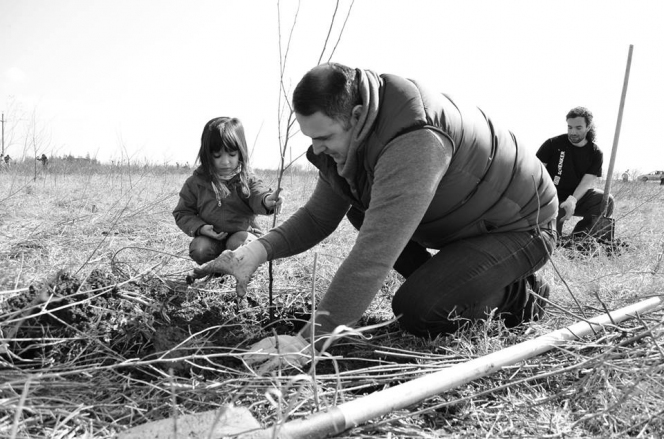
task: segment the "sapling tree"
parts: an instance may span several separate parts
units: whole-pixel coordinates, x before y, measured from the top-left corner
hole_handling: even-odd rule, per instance
[[[286,155],[290,150],[290,141],[297,132],[294,127],[296,120],[294,110],[291,103],[290,89],[286,84],[286,72],[291,45],[296,27],[300,8],[300,1],[298,3],[286,41],[282,37],[281,2],[277,0],[278,42],[279,58],[280,66],[279,75],[278,120],[278,143],[280,151],[279,165],[277,175],[277,193],[281,192],[283,176],[287,169],[295,163],[304,153],[286,163]],[[333,38],[336,19],[339,12],[340,1],[336,0],[335,6],[324,42],[316,64],[320,64],[327,53],[327,63],[331,60],[341,39],[355,0],[350,3],[345,19],[341,27]],[[269,315],[270,321],[274,321],[273,290],[273,265],[271,260],[268,265],[269,283]],[[278,211],[274,211],[272,227],[276,226]],[[329,49],[330,40],[336,40],[334,45]]]

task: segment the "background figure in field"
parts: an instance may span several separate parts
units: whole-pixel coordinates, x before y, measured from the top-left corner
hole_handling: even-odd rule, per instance
[[[595,126],[591,111],[584,107],[575,107],[567,113],[566,118],[568,129],[567,134],[560,135],[546,140],[538,150],[537,155],[546,168],[556,187],[559,203],[559,210],[556,227],[557,233],[561,238],[564,222],[574,216],[583,217],[575,226],[572,233],[572,238],[584,238],[590,233],[593,225],[593,216],[602,216],[601,205],[604,192],[594,188],[602,174],[603,153],[595,142]],[[614,198],[609,194],[605,217],[611,218],[614,207]]]
[[[629,169],[627,169],[627,170],[623,172],[622,177],[622,181],[624,182],[628,182],[629,180]]]
[[[37,157],[36,160],[41,162],[43,168],[46,168],[48,164],[48,157],[44,154],[42,154],[41,157]]]
[[[260,264],[309,250],[333,232],[345,216],[359,232],[355,244],[335,275],[319,305],[316,318],[317,347],[323,346],[324,338],[341,325],[352,326],[361,318],[393,267],[406,279],[394,296],[392,307],[403,329],[420,336],[431,337],[456,331],[465,322],[486,319],[493,313],[511,326],[541,317],[549,288],[537,272],[548,260],[555,243],[555,216],[558,208],[555,189],[549,175],[535,156],[524,151],[511,132],[491,122],[480,109],[457,98],[433,91],[417,81],[333,63],[315,67],[303,77],[293,93],[293,105],[302,133],[313,140],[306,158],[319,169],[319,180],[308,202],[279,227],[234,252],[225,252],[220,259],[228,260],[227,271],[235,275],[240,289]],[[297,352],[305,348],[312,329],[309,324],[296,336],[281,336],[276,347],[273,336],[253,346],[255,352]],[[306,357],[294,354],[286,360],[296,363]],[[439,250],[433,257],[429,249]]]
[[[249,165],[247,148],[243,126],[238,118],[220,117],[211,120],[205,125],[201,139],[201,144],[197,159],[201,164],[186,181],[181,189],[179,201],[173,212],[176,223],[180,229],[193,238],[189,250],[190,257],[200,265],[217,257],[226,249],[234,250],[246,243],[254,240],[263,233],[257,225],[256,218],[258,214],[269,215],[279,209],[283,200],[264,185],[252,172]]]

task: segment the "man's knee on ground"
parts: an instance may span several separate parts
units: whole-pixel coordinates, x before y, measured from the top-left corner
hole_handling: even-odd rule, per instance
[[[428,337],[435,338],[435,336],[452,334],[459,330],[467,321],[467,319],[453,317],[449,319],[445,318],[434,322],[425,321],[421,316],[413,315],[407,315],[401,314],[398,319],[401,328],[405,331],[419,337]]]
[[[466,315],[467,311],[462,310],[457,306],[450,311],[441,309],[433,309],[427,305],[421,306],[408,299],[406,295],[399,296],[397,293],[394,298],[392,304],[394,315],[398,317],[399,323],[402,329],[416,336],[423,337],[435,337],[439,335],[444,335],[451,334],[457,331],[471,319],[461,316]]]

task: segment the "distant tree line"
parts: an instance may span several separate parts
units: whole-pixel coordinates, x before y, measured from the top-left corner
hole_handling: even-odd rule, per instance
[[[34,173],[35,161],[37,165],[37,172],[41,174],[45,173],[70,174],[109,174],[126,173],[139,174],[147,172],[158,174],[191,174],[197,163],[192,166],[187,161],[183,164],[178,162],[159,164],[146,161],[123,159],[113,159],[109,162],[102,162],[96,158],[89,155],[83,156],[76,156],[71,154],[55,155],[40,154],[34,157],[24,156],[16,159],[8,155],[3,156],[0,160],[3,171],[30,174]],[[289,167],[286,173],[295,175],[315,172],[318,171],[306,161],[301,161]],[[277,171],[269,169],[253,168],[258,174],[265,175]]]
[[[20,173],[32,173],[36,162],[38,163],[38,173],[76,174],[98,174],[121,173],[142,173],[147,170],[160,173],[188,173],[192,171],[182,166],[165,164],[161,165],[146,162],[119,159],[108,162],[102,162],[88,154],[84,157],[67,154],[59,156],[53,155],[41,154],[35,157],[26,156],[19,158],[10,157],[6,162],[2,160],[4,171]]]

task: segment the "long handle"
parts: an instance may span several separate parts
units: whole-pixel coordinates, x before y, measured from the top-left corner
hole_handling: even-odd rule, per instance
[[[618,145],[625,102],[630,72],[633,49],[633,45],[629,46],[627,63],[623,86],[617,121],[613,144],[604,192],[601,205],[601,212],[605,215],[608,204],[615,159]]]
[[[572,325],[476,359],[471,360],[384,390],[376,392],[332,408],[326,412],[319,412],[306,419],[291,421],[278,427],[278,437],[301,438],[322,438],[342,432],[374,418],[411,405],[432,396],[436,395],[497,371],[504,367],[543,353],[567,341],[586,336],[605,325],[620,322],[628,318],[653,309],[663,302],[659,297],[654,297],[614,311],[610,314],[603,314],[585,322],[578,322]],[[271,437],[274,427],[261,432],[254,437]]]

